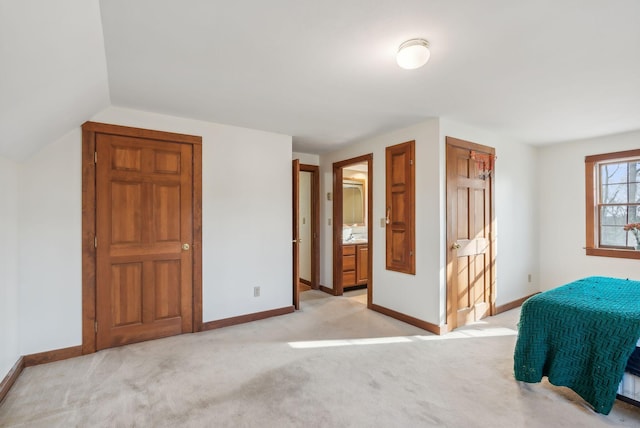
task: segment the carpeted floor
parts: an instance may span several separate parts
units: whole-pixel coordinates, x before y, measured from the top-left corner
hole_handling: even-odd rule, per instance
[[[513,310],[440,337],[366,309],[366,290],[353,291],[345,297],[333,297],[315,290],[302,293],[301,311],[288,315],[203,333],[184,335],[106,350],[90,355],[26,369],[0,407],[0,427],[383,427],[557,427],[640,426],[640,409],[618,401],[609,417],[596,414],[573,392],[544,383],[531,385],[515,382],[512,370],[518,310]]]

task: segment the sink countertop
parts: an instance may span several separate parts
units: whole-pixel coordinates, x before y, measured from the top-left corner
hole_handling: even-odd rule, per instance
[[[356,244],[366,244],[368,243],[368,239],[362,238],[357,238],[359,239],[343,240],[343,245]]]

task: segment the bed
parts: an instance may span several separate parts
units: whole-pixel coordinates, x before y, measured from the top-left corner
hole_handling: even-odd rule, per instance
[[[514,373],[517,380],[531,383],[540,382],[543,376],[547,376],[550,383],[571,388],[600,413],[608,415],[618,394],[640,402],[640,366],[637,374],[625,373],[628,363],[632,363],[634,352],[640,344],[640,282],[606,277],[588,277],[534,296],[524,303],[521,310],[518,338],[514,355]]]

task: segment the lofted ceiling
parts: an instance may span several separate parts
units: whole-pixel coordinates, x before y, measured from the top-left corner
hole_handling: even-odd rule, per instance
[[[19,118],[33,109],[35,121],[51,129],[52,121],[67,117],[80,121],[80,109],[87,118],[107,104],[293,135],[295,152],[322,153],[370,136],[435,117],[444,117],[503,134],[530,144],[544,144],[640,129],[640,2],[636,0],[541,0],[525,2],[509,0],[340,0],[217,0],[100,0],[97,20],[92,1],[80,0],[3,0],[2,7],[24,9],[24,4],[75,4],[53,25],[38,26],[35,37],[15,24],[8,30],[1,27],[8,19],[0,17],[2,63],[6,54],[8,39],[22,48],[37,37],[67,52],[69,61],[89,60],[91,66],[74,71],[68,62],[63,70],[46,52],[38,71],[17,69],[9,76],[17,82],[0,82],[2,92],[0,130],[11,129],[15,141],[0,141],[0,155],[18,143],[30,148],[37,133],[23,137],[4,116],[6,111]],[[403,71],[395,64],[395,51],[404,40],[417,37],[426,38],[431,43],[431,59],[424,68]],[[37,91],[59,91],[75,102],[66,110],[38,104]],[[70,28],[82,27],[86,37],[58,37]],[[37,88],[29,84],[33,78],[42,80]],[[17,99],[6,100],[4,90]],[[95,47],[104,40],[104,51]]]

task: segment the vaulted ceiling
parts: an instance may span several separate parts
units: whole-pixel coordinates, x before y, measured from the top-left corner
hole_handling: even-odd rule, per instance
[[[295,151],[320,153],[381,132],[416,123],[430,117],[446,117],[537,145],[640,129],[640,2],[633,0],[541,0],[526,2],[507,0],[347,0],[219,0],[0,0],[0,155],[20,159],[75,127],[106,106],[113,105],[282,133],[293,136]],[[424,68],[409,71],[398,68],[394,56],[401,42],[420,36],[431,43],[431,59]]]

